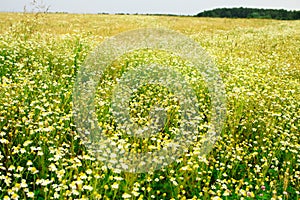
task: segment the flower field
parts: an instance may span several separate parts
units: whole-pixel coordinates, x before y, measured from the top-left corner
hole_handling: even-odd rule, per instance
[[[0,13],[0,199],[194,199],[300,199],[300,21],[283,21],[248,19],[228,19],[184,17],[121,15],[24,14]],[[193,39],[209,53],[219,70],[226,90],[226,118],[219,138],[208,155],[202,156],[200,152],[201,138],[207,131],[210,119],[210,99],[206,86],[199,73],[192,71],[187,61],[166,52],[146,49],[128,54],[113,62],[110,67],[100,79],[95,97],[98,125],[103,128],[105,134],[117,143],[122,150],[132,152],[155,152],[171,142],[181,121],[180,106],[175,95],[163,86],[145,85],[137,90],[132,96],[128,105],[132,120],[137,124],[144,125],[149,122],[150,108],[157,103],[162,105],[167,114],[165,126],[159,129],[159,133],[146,139],[132,137],[118,127],[114,116],[110,111],[112,90],[125,71],[151,63],[167,66],[185,75],[187,81],[195,91],[200,109],[197,137],[174,162],[165,165],[159,170],[142,173],[131,173],[108,167],[85,147],[76,127],[73,114],[73,90],[77,75],[89,53],[103,41],[111,36],[133,29],[154,27],[175,30]]]

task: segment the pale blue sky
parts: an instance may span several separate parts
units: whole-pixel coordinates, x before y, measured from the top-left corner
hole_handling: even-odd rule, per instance
[[[113,13],[151,13],[174,14],[193,15],[205,10],[221,7],[240,7],[273,8],[281,8],[291,10],[300,10],[300,0],[43,0],[43,4],[50,6],[50,11],[54,12],[59,11],[63,11],[73,13],[98,13],[102,12]],[[11,11],[15,12],[19,11],[23,11],[24,5],[27,5],[27,10],[31,11],[30,3],[33,0],[0,0],[0,11]]]

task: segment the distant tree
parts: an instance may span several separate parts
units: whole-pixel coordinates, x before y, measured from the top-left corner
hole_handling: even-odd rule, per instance
[[[219,8],[212,10],[208,11],[204,11],[196,15],[198,17],[211,17],[232,18],[258,18],[269,19],[288,20],[299,20],[300,18],[300,11],[289,11],[282,9],[279,10],[275,9],[265,9],[249,8],[245,8],[242,7],[238,8]]]

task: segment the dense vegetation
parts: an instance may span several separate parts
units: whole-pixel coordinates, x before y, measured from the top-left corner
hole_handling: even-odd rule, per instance
[[[13,199],[134,199],[215,199],[289,199],[294,200],[300,198],[300,69],[300,21],[285,21],[238,19],[215,19],[209,18],[109,15],[33,14],[0,13],[0,38],[0,199],[8,200]],[[204,157],[199,156],[200,144],[196,142],[177,160],[160,170],[137,174],[118,171],[106,166],[85,148],[75,126],[73,115],[72,92],[78,71],[86,57],[94,47],[108,37],[129,30],[141,28],[162,27],[178,31],[197,41],[213,58],[219,69],[226,87],[227,109],[227,118],[220,137],[211,152]],[[181,59],[162,52],[144,50],[125,55],[115,62],[102,77],[97,95],[97,113],[99,117],[99,125],[113,137],[118,136],[113,123],[113,116],[108,112],[111,90],[124,70],[149,62],[153,62],[184,70],[186,65]],[[139,111],[144,108],[143,97],[157,97],[162,104],[169,95],[168,91],[145,88],[144,93],[135,94],[136,101],[128,108]],[[143,141],[142,146],[151,147],[153,151],[161,144],[167,144],[171,138],[154,136],[149,140]],[[198,93],[201,109],[208,112],[206,95],[199,88]],[[186,80],[199,84],[197,74],[186,72]],[[123,141],[124,150],[130,150],[128,142],[138,147],[134,141]]]
[[[287,20],[299,20],[300,18],[300,11],[289,11],[282,9],[267,9],[249,8],[245,8],[242,7],[238,8],[220,8],[202,12],[196,15],[198,17],[210,17],[231,18],[257,18],[268,19]]]

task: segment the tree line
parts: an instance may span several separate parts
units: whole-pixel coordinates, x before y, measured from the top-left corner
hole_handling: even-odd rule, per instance
[[[239,8],[220,8],[202,12],[197,14],[196,16],[199,17],[210,17],[231,18],[254,18],[267,19],[288,20],[299,20],[300,18],[300,11],[289,11],[282,9],[269,9],[249,8],[245,8],[241,7]]]

